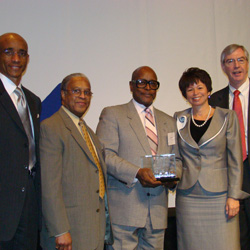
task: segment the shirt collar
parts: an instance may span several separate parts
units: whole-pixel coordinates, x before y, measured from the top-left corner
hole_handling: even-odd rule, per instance
[[[0,78],[4,86],[4,87],[9,95],[11,95],[15,90],[17,86],[16,86],[15,83],[14,84],[11,80],[1,73],[0,74]],[[21,88],[21,82],[18,86],[19,87]]]
[[[249,89],[249,78],[245,79],[247,80],[237,89],[244,95],[246,93],[248,93]],[[236,89],[229,83],[229,88],[231,93],[233,94]]]
[[[64,106],[62,105],[63,110],[67,113],[72,120],[76,126],[78,126],[79,120],[80,118],[74,114],[70,111]],[[81,118],[82,119],[83,119],[83,115]]]
[[[133,101],[133,102],[136,109],[138,113],[141,113],[145,111],[146,107],[142,104],[141,104],[134,100],[136,99],[133,99]],[[151,110],[152,114],[153,115],[154,115],[153,106],[153,104],[152,104],[148,107],[146,108],[149,108]]]

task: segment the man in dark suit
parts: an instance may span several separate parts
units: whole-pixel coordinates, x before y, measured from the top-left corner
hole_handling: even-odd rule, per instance
[[[213,94],[210,99],[209,104],[215,106],[220,106],[218,107],[233,109],[233,105],[235,97],[234,97],[236,89],[240,92],[239,97],[242,109],[242,115],[243,119],[242,126],[242,147],[244,153],[245,148],[245,155],[243,152],[244,171],[243,172],[243,190],[250,193],[250,160],[248,156],[248,151],[250,146],[249,125],[250,118],[249,97],[249,80],[248,76],[249,60],[249,54],[247,50],[243,46],[236,44],[231,44],[225,48],[222,52],[221,57],[221,66],[224,72],[227,76],[229,81],[229,85]],[[250,250],[250,198],[241,201],[240,220],[240,224],[241,250]]]
[[[40,182],[39,151],[38,143],[39,135],[39,120],[41,103],[40,99],[27,89],[22,86],[21,80],[29,59],[28,46],[26,42],[20,35],[13,33],[7,33],[0,36],[0,135],[0,160],[1,158],[0,172],[0,249],[9,250],[31,250],[36,249],[39,224],[40,206]]]

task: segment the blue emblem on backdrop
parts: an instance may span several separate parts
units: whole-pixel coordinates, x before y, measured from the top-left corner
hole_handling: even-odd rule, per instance
[[[58,84],[52,91],[42,102],[42,109],[40,121],[41,119],[41,121],[49,117],[59,110],[60,106],[61,108],[61,103],[60,86],[62,84]]]

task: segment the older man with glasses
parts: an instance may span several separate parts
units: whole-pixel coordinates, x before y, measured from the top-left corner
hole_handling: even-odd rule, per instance
[[[106,166],[102,154],[102,149],[98,139],[91,129],[88,127],[83,118],[89,107],[92,95],[90,82],[86,76],[80,73],[74,73],[64,78],[61,85],[61,93],[62,105],[59,111],[41,123],[41,140],[40,147],[41,157],[42,191],[42,205],[44,221],[44,225],[41,235],[41,244],[44,250],[55,250],[55,248],[62,250],[88,250],[90,249],[103,250],[104,245],[106,221],[110,226],[107,206],[105,215],[106,195]]]
[[[249,54],[243,45],[231,44],[224,49],[221,54],[221,66],[224,72],[227,76],[229,82],[228,86],[218,91],[211,96],[210,105],[217,106],[224,108],[234,109],[239,119],[241,129],[242,149],[243,153],[242,157],[244,165],[243,176],[243,190],[250,193],[250,159],[248,156],[248,151],[250,147],[249,124],[250,115],[249,102],[249,80],[248,76],[249,60]],[[243,250],[250,250],[250,198],[241,201],[240,216],[240,226],[241,248]]]
[[[107,249],[125,250],[138,249],[163,249],[164,232],[167,227],[168,201],[168,191],[166,186],[155,178],[151,169],[147,168],[140,168],[141,164],[141,157],[147,155],[175,153],[178,173],[180,176],[181,163],[176,142],[176,129],[175,120],[171,117],[163,112],[153,107],[153,102],[156,96],[160,84],[157,80],[157,76],[153,69],[147,66],[137,68],[133,73],[131,81],[129,83],[133,98],[129,103],[106,108],[102,111],[97,129],[97,134],[105,148],[105,161],[107,165],[108,177],[108,189],[111,219],[114,237],[114,244]]]

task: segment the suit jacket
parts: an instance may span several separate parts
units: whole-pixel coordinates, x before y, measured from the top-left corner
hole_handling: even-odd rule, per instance
[[[151,151],[145,131],[139,116],[132,101],[126,104],[106,108],[102,111],[97,129],[97,134],[100,140],[105,145],[105,159],[108,169],[108,185],[110,212],[113,223],[127,226],[142,227],[145,225],[149,207],[152,225],[154,229],[162,229],[167,227],[168,194],[168,190],[161,186],[154,188],[146,188],[141,185],[139,181],[134,183],[135,176],[141,165],[141,156],[151,155]],[[176,125],[174,119],[161,111],[154,109],[158,138],[158,154],[175,153],[176,157],[178,175],[181,176],[181,162],[179,156],[178,148],[176,140]],[[170,135],[173,135],[175,143],[168,141]]]
[[[214,93],[209,100],[209,104],[213,106],[216,106],[228,109],[229,107],[229,86],[226,87]],[[249,193],[250,193],[250,157],[248,157],[248,166],[246,167],[244,167],[243,174],[243,190]],[[250,131],[249,127],[248,128],[248,133],[247,137],[248,151],[250,148]],[[250,101],[249,101],[248,114],[248,127],[249,125],[250,123]],[[250,100],[250,91],[249,93],[249,100]]]
[[[99,198],[99,174],[93,158],[80,132],[66,112],[61,108],[55,114],[41,123],[41,135],[40,144],[41,162],[43,214],[45,221],[46,232],[43,231],[41,238],[42,246],[45,250],[51,249],[55,250],[55,237],[49,238],[51,236],[56,236],[68,231],[70,232],[73,244],[73,249],[84,250],[95,249],[100,241],[104,241],[105,231],[105,202]],[[91,129],[87,127],[88,131],[95,146],[106,181],[106,167],[102,155],[101,146],[97,138]]]
[[[190,132],[191,112],[191,108],[174,114],[177,120],[179,150],[183,160],[183,169],[182,178],[178,185],[178,189],[189,189],[198,181],[205,190],[212,192],[219,192],[228,191],[228,197],[236,199],[244,198],[248,196],[241,190],[242,185],[243,165],[242,161],[241,140],[238,119],[234,111],[223,109],[217,107],[215,111],[209,127],[201,138],[198,144],[194,141]]]
[[[1,158],[0,174],[0,241],[10,240],[14,236],[19,222],[22,211],[25,198],[25,191],[28,181],[29,152],[28,139],[18,113],[14,105],[1,80],[0,81],[0,143],[0,160]],[[38,203],[38,207],[41,208],[40,174],[39,153],[39,119],[41,108],[41,103],[40,99],[26,88],[22,87],[29,107],[33,122],[35,140],[36,154],[36,174],[34,182],[37,194],[37,201],[33,201]]]

